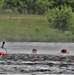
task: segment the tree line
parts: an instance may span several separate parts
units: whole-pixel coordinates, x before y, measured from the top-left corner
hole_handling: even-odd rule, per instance
[[[22,14],[22,13],[33,14],[41,14],[42,15],[47,13],[49,9],[55,8],[58,7],[60,8],[62,5],[66,5],[72,7],[74,13],[74,0],[0,0],[0,10],[2,11],[15,12]]]
[[[74,32],[74,25],[72,19],[73,21],[73,16],[74,12],[73,14],[74,10],[74,0],[0,0],[0,12],[5,13],[12,13],[27,14],[35,14],[42,15],[47,14],[48,15],[47,18],[49,22],[49,26],[53,28],[57,29],[61,31],[66,31],[66,30]]]

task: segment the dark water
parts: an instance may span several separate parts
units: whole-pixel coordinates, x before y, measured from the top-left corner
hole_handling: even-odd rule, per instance
[[[53,74],[54,75],[61,74],[65,75],[63,74],[67,74],[71,75],[74,74],[74,57],[73,50],[74,46],[73,46],[74,44],[72,43],[28,43],[30,42],[26,43],[27,42],[19,43],[13,43],[7,42],[5,45],[6,50],[7,48],[8,53],[7,55],[1,56],[0,57],[0,74],[5,75],[49,75]],[[66,48],[67,48],[70,54],[68,55],[58,55],[58,51],[59,53],[61,49],[65,47]],[[32,51],[33,48],[36,48],[38,50],[36,54],[33,54]]]
[[[6,54],[8,55],[0,56],[0,74],[32,74],[30,75],[35,74],[74,74],[74,56],[58,56],[47,54],[49,55],[45,54]]]

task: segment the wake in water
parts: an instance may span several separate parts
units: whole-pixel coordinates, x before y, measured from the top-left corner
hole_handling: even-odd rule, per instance
[[[58,56],[47,54],[49,55],[45,54],[6,54],[8,55],[0,56],[0,74],[29,74],[33,75],[34,73],[34,75],[38,74],[42,75],[40,74],[74,74],[74,56]]]

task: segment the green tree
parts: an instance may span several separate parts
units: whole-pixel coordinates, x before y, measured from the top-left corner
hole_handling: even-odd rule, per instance
[[[37,0],[36,3],[36,13],[41,14],[43,14],[47,12],[49,8],[50,4],[48,0]]]
[[[74,12],[74,0],[0,0],[0,9],[7,10],[12,10],[14,12],[18,12],[22,14],[24,12],[28,13],[29,14],[42,14],[40,15],[47,13],[48,11],[48,9],[50,9],[54,8],[59,7],[59,9],[60,9],[62,5],[66,5],[72,7]]]
[[[52,6],[53,8],[63,6],[61,5],[66,5],[72,7],[72,8],[74,12],[74,0],[52,0],[53,2]],[[49,0],[49,1],[50,1],[51,0]]]
[[[48,14],[48,20],[52,28],[54,28],[58,29],[62,31],[69,30],[72,26],[73,21],[72,20],[73,16],[72,18],[73,14],[72,9],[71,7],[63,6],[62,5],[61,9],[57,8],[51,10]]]
[[[26,10],[28,14],[36,13],[35,12],[35,2],[38,0],[25,0],[26,6]]]
[[[5,0],[0,0],[0,9],[2,9],[4,1]]]
[[[26,13],[26,6],[27,8],[25,1],[24,0],[20,0],[18,3],[17,8],[17,10],[20,14],[25,13]]]
[[[12,11],[22,13],[23,10],[25,9],[26,5],[24,1],[22,0],[5,0],[4,3],[3,7],[4,11],[6,9],[11,9]]]

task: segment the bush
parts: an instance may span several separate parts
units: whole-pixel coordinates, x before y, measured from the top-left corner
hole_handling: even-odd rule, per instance
[[[10,9],[6,9],[8,10],[0,10],[0,14],[12,14],[14,12]]]
[[[56,8],[49,11],[48,16],[48,20],[52,28],[58,29],[62,31],[70,30],[72,26],[73,22],[72,20],[73,16],[72,18],[73,14],[72,9],[71,7],[64,6],[59,7],[61,8]]]

